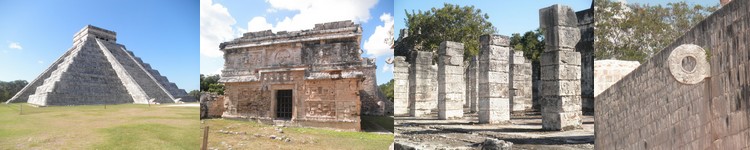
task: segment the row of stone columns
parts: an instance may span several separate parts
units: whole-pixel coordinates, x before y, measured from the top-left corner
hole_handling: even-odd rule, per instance
[[[427,117],[436,107],[439,119],[459,119],[463,117],[463,106],[467,105],[472,112],[478,112],[479,123],[502,123],[510,121],[510,114],[512,110],[521,110],[530,106],[524,104],[530,104],[531,74],[530,64],[523,62],[522,54],[515,54],[509,45],[509,37],[500,35],[482,35],[480,39],[480,51],[478,57],[466,63],[468,68],[464,71],[463,52],[463,44],[449,41],[442,42],[438,50],[437,68],[432,65],[433,53],[422,51],[412,51],[409,63],[401,56],[396,57],[394,63],[394,83],[395,115],[402,116]],[[580,84],[581,74],[581,54],[575,51],[575,46],[580,39],[580,35],[575,14],[568,6],[554,5],[540,10],[540,28],[544,31],[546,46],[540,61],[541,79],[542,125],[545,130],[563,130],[580,128],[581,120],[581,88]],[[529,97],[519,97],[514,93],[520,93]],[[437,75],[437,81],[433,78]],[[525,103],[520,101],[530,101]]]

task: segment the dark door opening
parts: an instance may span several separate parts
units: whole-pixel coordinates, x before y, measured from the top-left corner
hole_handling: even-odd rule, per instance
[[[292,90],[278,90],[276,93],[276,106],[277,104],[276,111],[276,115],[277,119],[286,119],[288,120],[292,118],[293,102],[293,94]]]

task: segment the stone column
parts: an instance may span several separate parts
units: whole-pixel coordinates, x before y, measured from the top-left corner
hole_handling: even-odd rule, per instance
[[[410,102],[409,106],[410,114],[415,117],[424,117],[430,114],[432,109],[436,108],[436,95],[436,85],[433,83],[435,71],[432,66],[432,52],[418,51],[411,51],[411,63],[409,77],[409,96]]]
[[[540,60],[541,69],[542,115],[542,128],[546,130],[568,130],[580,128],[581,124],[581,88],[580,83],[581,73],[580,68],[581,57],[580,53],[575,52],[575,46],[578,42],[580,38],[580,33],[577,27],[577,21],[576,16],[570,7],[561,5],[554,5],[546,8],[540,9],[540,26],[545,33],[546,46]]]
[[[463,105],[465,102],[465,84],[463,76],[463,63],[464,45],[461,43],[449,41],[443,41],[438,50],[438,119],[461,119],[463,116]]]
[[[510,121],[509,84],[509,66],[508,64],[510,52],[509,43],[509,37],[498,35],[484,35],[480,37],[480,48],[479,61],[477,70],[478,74],[478,92],[479,98],[478,113],[479,123],[501,123]]]
[[[470,60],[469,61],[468,70],[466,75],[468,79],[467,85],[466,87],[468,92],[466,93],[468,98],[470,110],[470,112],[474,113],[478,111],[477,102],[478,104],[478,94],[477,69],[478,64],[477,57],[474,57]]]
[[[513,91],[512,107],[512,111],[523,111],[532,107],[532,67],[530,61],[526,60],[522,51],[514,51],[511,63],[511,68],[510,66],[513,82]]]
[[[410,116],[408,108],[410,103],[409,100],[409,64],[405,60],[405,56],[396,56],[394,60],[393,65],[394,93],[394,115],[399,116]]]

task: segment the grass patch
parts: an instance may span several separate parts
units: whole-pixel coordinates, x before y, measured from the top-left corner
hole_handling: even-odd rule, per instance
[[[102,129],[99,131],[106,135],[107,141],[93,147],[95,149],[196,149],[200,144],[200,136],[195,134],[195,131],[187,130],[177,127],[160,124],[138,124],[134,125],[125,125]],[[125,148],[121,145],[131,145]]]
[[[105,110],[103,105],[32,107],[26,104],[15,103],[10,105],[0,104],[0,149],[195,149],[200,147],[200,134],[198,130],[200,126],[198,107],[163,107],[159,105],[144,105],[132,104],[108,105]],[[19,116],[20,106],[23,106],[23,114]]]
[[[392,134],[388,134],[348,131],[339,131],[326,129],[299,127],[282,127],[283,133],[279,133],[274,126],[248,121],[242,121],[219,119],[209,119],[204,121],[204,126],[210,126],[209,139],[209,148],[225,149],[231,146],[234,149],[379,149],[388,149],[394,138]],[[272,136],[290,138],[289,142],[282,140],[276,140],[269,138]],[[241,134],[229,134],[218,132],[223,131],[236,132]]]

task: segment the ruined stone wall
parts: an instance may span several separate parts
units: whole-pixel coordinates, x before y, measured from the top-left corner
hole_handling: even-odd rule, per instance
[[[315,29],[298,31],[280,31],[276,33],[269,31],[252,32],[246,33],[240,38],[227,42],[222,43],[220,47],[225,54],[225,65],[220,82],[225,82],[225,92],[227,104],[227,110],[222,117],[256,119],[266,122],[305,126],[333,128],[351,130],[360,130],[360,114],[365,113],[378,115],[393,112],[388,107],[393,107],[388,103],[383,103],[384,99],[376,85],[374,60],[360,58],[359,41],[361,37],[361,27],[350,21],[316,24]],[[278,106],[276,97],[279,90],[292,90],[292,118],[287,121],[272,121],[280,119],[275,110]]]
[[[610,60],[595,60],[594,71],[595,90],[594,94],[599,95],[603,91],[610,87],[612,85],[619,81],[624,77],[631,72],[641,64],[637,61],[632,61]]]
[[[409,76],[409,65],[406,61],[404,56],[396,56],[393,63],[394,95],[394,116],[409,116],[409,106],[410,102],[409,95],[409,81],[410,83]]]
[[[593,8],[588,9],[576,12],[576,16],[578,23],[578,27],[580,31],[580,40],[575,47],[576,51],[580,53],[581,57],[581,90],[582,106],[583,110],[589,112],[593,112],[594,106],[594,95],[595,90],[594,86],[596,83],[594,80],[594,46],[593,48],[594,40],[594,12]]]
[[[200,97],[201,111],[201,118],[210,118],[221,117],[223,113],[224,113],[226,108],[225,107],[224,95],[220,95],[212,93],[204,92],[202,92]]]
[[[595,145],[597,149],[748,149],[750,139],[750,68],[750,39],[750,5],[750,1],[734,0],[696,25],[666,48],[662,50],[621,80],[597,96],[595,120],[596,124]]]

